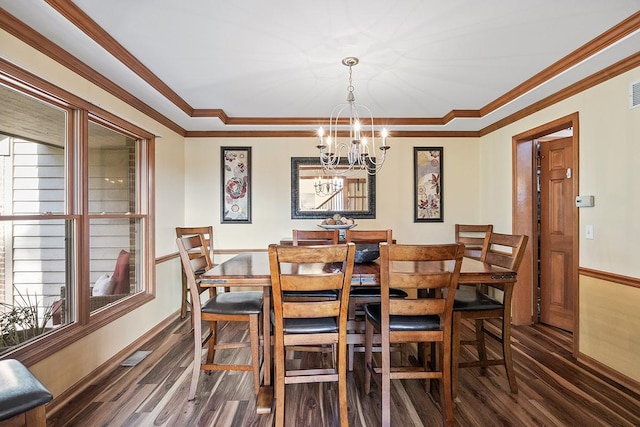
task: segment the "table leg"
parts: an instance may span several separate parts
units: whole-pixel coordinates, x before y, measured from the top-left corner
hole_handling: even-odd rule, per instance
[[[271,296],[270,287],[265,287],[263,291],[263,343],[264,384],[264,385],[269,386],[271,385],[271,334],[270,313],[271,301],[270,303]]]
[[[270,321],[271,297],[270,287],[263,287],[263,375],[263,383],[259,390],[257,398],[256,409],[257,414],[270,414],[273,400],[273,388],[271,385],[271,329]]]

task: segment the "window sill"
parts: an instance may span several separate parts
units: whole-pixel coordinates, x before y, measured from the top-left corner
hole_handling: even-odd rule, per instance
[[[11,358],[19,360],[26,366],[30,366],[47,358],[71,344],[88,335],[96,331],[117,319],[133,311],[139,307],[149,302],[155,298],[154,294],[140,292],[113,305],[97,311],[90,316],[89,323],[83,325],[76,322],[61,327],[57,330],[50,333],[26,345],[15,350],[2,355],[0,359],[6,359]]]

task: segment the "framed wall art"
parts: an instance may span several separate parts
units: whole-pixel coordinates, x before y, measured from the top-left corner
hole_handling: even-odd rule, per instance
[[[443,172],[443,147],[414,147],[414,222],[443,222],[443,180],[442,176]]]
[[[251,147],[221,147],[221,223],[251,223]]]

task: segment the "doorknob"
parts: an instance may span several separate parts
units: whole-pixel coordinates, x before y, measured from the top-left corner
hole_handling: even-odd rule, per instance
[[[570,179],[572,175],[572,171],[571,168],[567,168],[566,171],[566,178],[569,179]]]

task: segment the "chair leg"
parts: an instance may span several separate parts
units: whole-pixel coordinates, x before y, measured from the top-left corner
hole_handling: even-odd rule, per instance
[[[254,393],[258,395],[260,384],[260,367],[259,344],[259,314],[257,315],[249,315],[250,332],[251,354],[251,360],[253,371]]]
[[[275,369],[275,398],[276,402],[275,411],[275,427],[284,427],[285,409],[285,352],[283,347],[283,343],[276,339],[274,359]]]
[[[353,371],[354,363],[353,358],[354,360],[355,350],[355,345],[353,344],[349,344],[348,347],[348,369],[351,373]]]
[[[486,347],[485,342],[484,323],[483,319],[476,319],[475,324],[475,329],[478,357],[481,364],[481,371],[482,375],[485,375],[488,366],[487,361]]]
[[[381,413],[382,411],[381,422],[382,426],[386,427],[391,425],[390,408],[390,403],[391,399],[390,394],[390,374],[391,370],[390,363],[390,350],[389,335],[382,333],[381,342],[382,340],[381,349]]]
[[[217,321],[210,321],[209,324],[211,334],[208,340],[207,364],[213,364],[215,356],[215,350],[217,342],[218,333],[217,328]]]
[[[452,353],[451,348],[451,341],[446,339],[443,343],[438,343],[437,346],[439,348],[438,357],[442,371],[442,375],[440,391],[442,402],[443,422],[445,426],[453,426],[454,422],[453,401],[451,380],[452,372],[452,362],[451,357]],[[449,337],[451,337],[451,333],[449,333]]]
[[[39,406],[25,412],[25,427],[42,427],[46,426],[46,410],[44,405]]]
[[[451,373],[452,371],[451,380],[452,397],[454,400],[457,396],[459,369],[460,340],[461,340],[460,332],[461,324],[461,316],[460,312],[453,311],[453,315],[452,330]]]
[[[348,418],[348,408],[347,385],[347,352],[346,343],[340,342],[338,345],[338,363],[337,367],[338,373],[338,396],[339,400],[338,404],[339,408],[339,414],[340,424],[342,427],[346,427],[349,425]]]
[[[194,338],[194,356],[192,376],[191,383],[188,395],[188,400],[194,400],[198,384],[199,376],[201,368],[202,350],[202,334],[200,316],[196,315],[191,318],[197,317],[194,322],[193,332]]]
[[[515,373],[513,366],[512,358],[511,345],[511,340],[510,335],[511,325],[509,317],[505,316],[502,320],[502,338],[503,356],[507,378],[510,386],[511,393],[516,394],[518,393],[518,390]]]
[[[351,296],[349,301],[348,312],[348,321],[353,325],[353,329],[347,332],[359,333],[362,331],[358,330],[363,326],[356,320],[356,305],[355,298]],[[351,373],[353,371],[354,363],[353,361],[355,353],[355,344],[348,344],[348,369]]]
[[[187,285],[186,279],[183,272],[182,277],[182,292],[180,318],[184,319],[186,316],[188,304],[188,295],[189,291]]]
[[[367,321],[365,327],[365,340],[364,367],[365,373],[364,386],[365,394],[369,394],[370,392],[371,373],[372,365],[372,358],[373,336],[373,325]]]
[[[439,367],[440,363],[436,361],[438,361],[441,356],[439,351],[440,347],[436,348],[438,343],[433,342],[429,343],[426,342],[422,343],[417,343],[418,349],[423,349],[418,353],[423,355],[418,359],[422,359],[423,364],[423,368],[427,371],[435,371],[440,369]],[[430,378],[425,378],[424,381],[425,392],[433,392],[432,388],[434,383]]]

